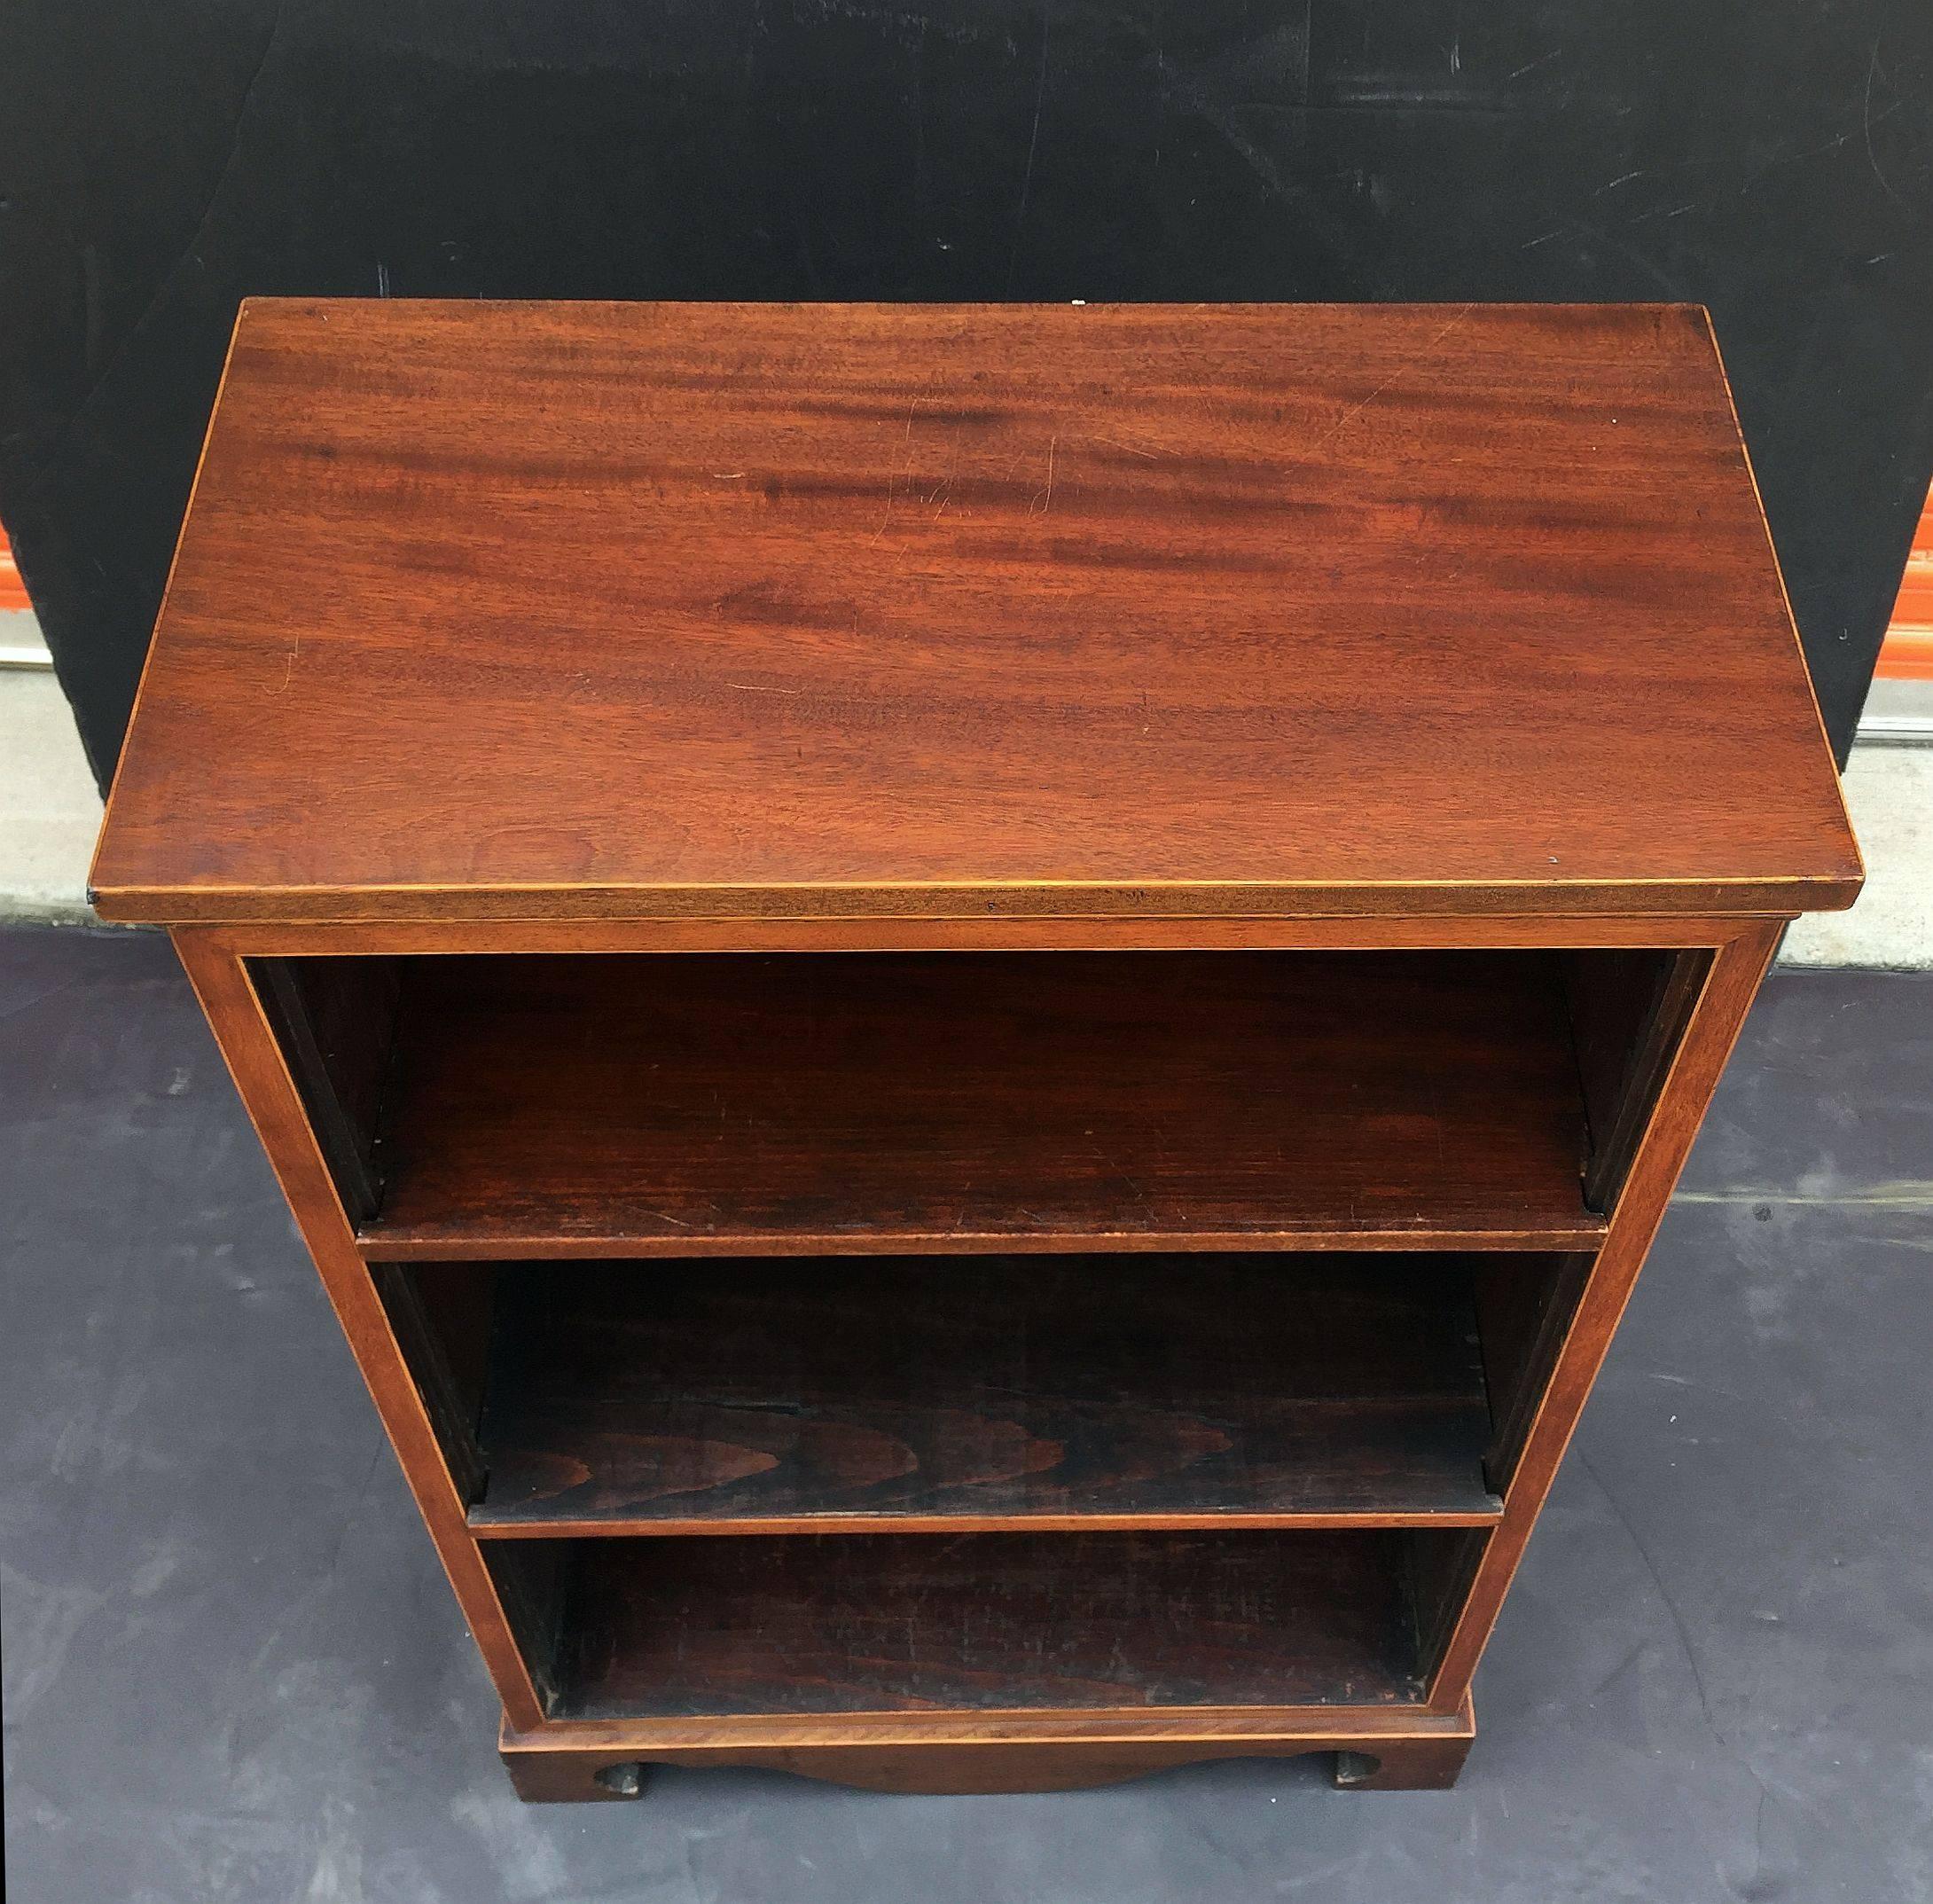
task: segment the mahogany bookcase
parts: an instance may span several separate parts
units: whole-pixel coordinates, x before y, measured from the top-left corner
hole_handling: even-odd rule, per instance
[[[1448,1784],[1473,1738],[1470,1678],[1694,1132],[1786,920],[1851,901],[1861,874],[1707,319],[1695,307],[618,307],[253,301],[241,312],[92,877],[102,915],[168,926],[294,1211],[504,1704],[503,1754],[527,1798],[629,1796],[653,1762],[767,1767],[891,1790],[1072,1787],[1215,1757],[1334,1752],[1345,1785]]]

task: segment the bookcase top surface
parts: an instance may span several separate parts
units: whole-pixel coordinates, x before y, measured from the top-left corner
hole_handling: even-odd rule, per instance
[[[410,921],[719,915],[1780,913],[1851,903],[1859,866],[1705,314],[1691,306],[614,305],[265,300],[242,309],[92,875],[99,911],[113,919]]]

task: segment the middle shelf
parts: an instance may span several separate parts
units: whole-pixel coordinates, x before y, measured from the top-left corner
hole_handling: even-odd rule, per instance
[[[1135,1255],[1076,1258],[929,1258],[381,1265],[378,1278],[407,1354],[467,1478],[473,1532],[486,1540],[578,1535],[1324,1526],[1483,1526],[1502,1512],[1484,1468],[1495,1430],[1477,1319],[1533,1306],[1551,1280],[1548,1258],[1366,1255]]]

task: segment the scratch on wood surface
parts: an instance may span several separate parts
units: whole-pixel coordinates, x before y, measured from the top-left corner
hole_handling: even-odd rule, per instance
[[[902,473],[896,465],[888,470],[887,497],[881,521],[871,542],[875,545],[883,537],[889,524],[898,484]],[[909,404],[905,427],[904,453],[905,466],[904,474],[910,480],[912,473],[913,453],[911,445],[913,426],[918,408],[929,399],[915,396]]]
[[[1320,448],[1333,440],[1352,421],[1369,407],[1410,369],[1428,357],[1436,345],[1469,317],[1475,306],[1474,302],[1466,304],[1432,335],[1424,349],[1405,359],[1401,365],[1366,396],[1345,410],[1334,424],[1311,444],[1311,448]]]
[[[802,689],[793,689],[776,686],[728,682],[724,685],[730,689],[740,692],[797,696],[806,692]]]
[[[1044,489],[1037,493],[1029,509],[1029,515],[1045,513],[1051,509],[1053,490],[1058,443],[1058,434],[1051,438],[1045,483]]]
[[[278,696],[287,692],[292,681],[293,670],[300,654],[301,638],[299,631],[293,635],[292,646],[286,662],[284,678],[278,688],[272,691],[273,694]]]

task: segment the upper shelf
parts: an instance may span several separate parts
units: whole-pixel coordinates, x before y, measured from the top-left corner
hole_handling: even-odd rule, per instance
[[[370,1258],[422,1258],[1288,1248],[1569,1248],[1593,1246],[1606,1228],[1580,1187],[1586,1120],[1556,972],[1539,953],[1238,953],[482,957],[402,960],[395,1067],[375,1160],[385,1190],[360,1235]]]
[[[104,916],[175,921],[961,916],[1788,913],[1851,902],[1860,872],[1708,325],[1696,307],[605,305],[252,301],[243,309],[92,878]]]

